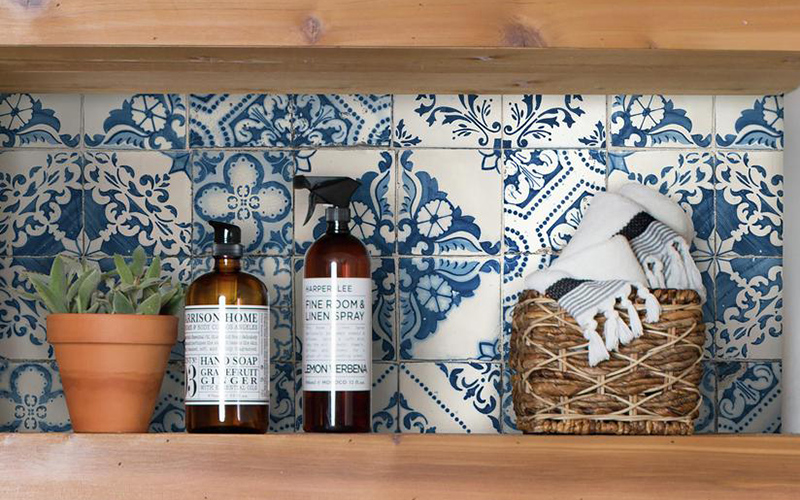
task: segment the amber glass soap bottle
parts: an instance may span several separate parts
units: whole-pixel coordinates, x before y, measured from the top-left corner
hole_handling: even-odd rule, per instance
[[[325,233],[312,244],[305,257],[302,302],[304,327],[302,371],[303,375],[303,427],[306,432],[369,432],[371,425],[371,375],[372,287],[369,255],[363,244],[350,233],[350,199],[359,185],[357,181],[344,177],[327,177],[295,176],[295,187],[310,190],[309,209],[306,222],[310,219],[317,204],[327,204],[325,215],[327,227]]]
[[[263,283],[253,276],[241,272],[242,251],[240,227],[226,223],[211,221],[215,233],[213,250],[214,270],[191,283],[186,296],[185,328],[186,394],[186,428],[189,433],[266,433],[268,426],[269,381],[269,312],[267,291]]]

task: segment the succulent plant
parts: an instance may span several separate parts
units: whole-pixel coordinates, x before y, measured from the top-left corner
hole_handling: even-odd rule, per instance
[[[130,264],[120,255],[114,255],[115,269],[104,274],[97,266],[68,257],[60,256],[54,259],[49,276],[29,272],[28,279],[37,293],[29,298],[41,301],[51,313],[141,314],[145,315],[166,314],[175,314],[183,301],[183,288],[179,285],[172,285],[170,278],[161,278],[161,260],[155,256],[148,267],[146,263],[146,256],[143,248],[139,247],[134,251]]]

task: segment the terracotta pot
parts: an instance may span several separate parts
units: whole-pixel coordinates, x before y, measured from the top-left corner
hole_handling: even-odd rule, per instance
[[[121,315],[117,314],[52,314],[47,317],[47,339],[54,347],[74,432],[147,432],[165,371],[171,348],[176,341],[178,320],[172,316]]]

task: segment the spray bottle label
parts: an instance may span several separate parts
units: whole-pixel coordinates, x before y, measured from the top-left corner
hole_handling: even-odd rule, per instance
[[[267,405],[269,401],[269,374],[268,370],[269,350],[269,308],[264,306],[204,306],[186,306],[185,317],[186,405],[211,405],[228,404]]]
[[[303,391],[367,391],[371,389],[372,288],[371,278],[304,278],[303,283],[304,330],[303,351]]]

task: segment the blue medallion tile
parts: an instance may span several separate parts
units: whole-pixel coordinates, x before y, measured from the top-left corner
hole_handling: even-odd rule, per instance
[[[695,433],[700,434],[713,433],[717,432],[717,427],[716,423],[717,417],[716,413],[717,403],[717,376],[715,363],[708,361],[703,361],[703,373],[699,388],[702,398],[699,416],[695,419]]]
[[[294,365],[291,363],[270,363],[270,397],[269,420],[269,432],[282,433],[292,433],[295,429],[295,380]]]
[[[499,148],[501,143],[501,125],[503,112],[500,95],[443,95],[422,94],[418,95],[398,95],[394,97],[395,130],[393,143],[398,147],[452,147],[475,148]]]
[[[606,144],[606,97],[601,95],[505,95],[503,99],[503,139],[505,147],[518,148],[570,148],[591,147],[604,148]]]
[[[293,146],[298,147],[354,146],[360,145],[375,146],[386,146],[390,145],[392,101],[391,95],[338,95],[334,94],[314,95],[300,94],[291,96],[294,113],[293,128]]]
[[[718,273],[716,279],[716,357],[727,359],[780,359],[782,352],[782,335],[783,280],[782,259],[772,258],[718,258]]]
[[[185,432],[185,408],[184,404],[185,390],[185,374],[182,362],[171,361],[168,365],[161,387],[149,428],[149,432]]]
[[[691,216],[697,236],[693,242],[693,250],[712,248],[713,244],[709,240],[713,237],[714,227],[714,158],[711,153],[690,153],[667,151],[626,151],[609,153],[608,188],[611,192],[629,182],[637,182],[647,186],[667,196],[678,204]]]
[[[502,412],[502,432],[506,434],[516,434],[521,432],[516,425],[516,415],[513,404],[512,371],[507,365],[503,370]]]
[[[353,195],[350,208],[352,218],[350,225],[351,232],[362,241],[373,256],[392,255],[395,248],[395,193],[394,154],[388,151],[331,149],[305,150],[297,152],[297,173],[316,176],[349,176],[360,181],[361,185]],[[326,231],[326,223],[324,219],[325,206],[319,204],[306,225],[305,221],[309,205],[309,191],[299,189],[295,194],[294,220],[295,224],[295,253],[304,254],[311,244]]]
[[[289,308],[270,308],[270,322],[271,326],[270,333],[271,346],[270,355],[272,361],[286,361],[288,362],[293,360],[293,342],[294,338],[293,331],[293,310]]]
[[[703,254],[693,256],[701,275],[701,279],[706,290],[706,300],[702,307],[703,316],[703,320],[706,330],[706,337],[703,348],[703,357],[706,359],[714,359],[716,350],[715,340],[716,336],[716,284],[718,272],[718,262],[711,255]]]
[[[187,116],[184,98],[176,94],[149,94],[115,95],[91,94],[84,97],[84,141],[88,148],[106,147],[117,149],[141,149],[164,150],[184,149],[186,145],[186,130]]]
[[[0,258],[0,357],[15,359],[48,359],[53,357],[53,350],[46,338],[46,317],[48,312],[40,302],[24,297],[22,293],[31,294],[35,291],[27,279],[28,271],[48,275],[54,258]]]
[[[71,430],[71,426],[57,366],[52,362],[34,362],[14,363],[0,358],[0,411],[0,432],[24,432],[28,433],[45,432],[62,432]]]
[[[14,94],[0,93],[0,147],[77,147],[80,141],[80,128],[81,96],[77,94]]]
[[[501,369],[499,365],[488,363],[471,362],[467,363],[405,363],[400,365],[399,396],[399,405],[400,431],[414,433],[499,433],[501,429]]]
[[[144,247],[148,255],[171,256],[188,255],[190,250],[191,230],[191,201],[188,195],[191,191],[189,153],[133,152],[94,152],[87,154],[85,173],[85,254],[90,255],[130,255],[137,246]]]
[[[718,253],[724,255],[732,253],[738,255],[772,256],[777,257],[782,255],[783,247],[783,154],[779,152],[719,152],[717,158],[716,176],[717,182],[717,240]]]
[[[500,150],[451,150],[431,149],[427,150],[404,150],[399,153],[402,180],[401,197],[398,209],[398,253],[402,255],[447,255],[498,254],[500,249],[502,200],[502,180],[500,169],[493,166],[485,168],[486,158],[500,158]],[[481,195],[476,197],[475,186],[480,186]]]
[[[83,214],[82,170],[83,160],[80,153],[69,152],[19,151],[0,152],[0,255],[33,256],[52,256],[60,253],[81,254],[81,234]]]
[[[400,258],[399,287],[400,358],[405,359],[438,360],[443,359],[464,359],[496,360],[500,358],[499,348],[501,312],[500,303],[500,265],[498,259],[425,257],[427,258]]]
[[[371,258],[372,296],[373,300],[372,315],[372,354],[375,361],[389,361],[396,359],[395,340],[395,327],[397,319],[396,296],[396,275],[395,260],[391,258]],[[297,361],[301,359],[304,327],[303,308],[298,306],[295,310],[296,334],[295,353]],[[298,258],[295,262],[295,278],[296,304],[303,304],[302,293],[303,269],[304,261]]]
[[[242,230],[242,241],[246,254],[288,255],[291,251],[292,231],[292,179],[294,167],[291,153],[282,151],[252,152],[219,152],[195,152],[193,161],[194,223],[193,250],[195,255],[210,253],[213,241],[213,231],[207,222],[211,220],[221,220],[239,225]]]
[[[505,251],[509,253],[530,253],[543,249],[561,249],[566,245],[577,227],[594,194],[606,189],[606,167],[604,154],[595,150],[579,150],[504,150],[504,229]]]
[[[718,433],[779,433],[781,429],[781,362],[727,362],[718,364]]]
[[[708,147],[711,143],[712,117],[712,96],[624,95],[611,96],[610,117],[611,145],[615,147]]]
[[[504,360],[508,360],[511,334],[512,330],[512,318],[520,293],[525,290],[525,278],[531,273],[548,267],[553,257],[549,255],[529,254],[505,254],[503,261],[502,304],[502,355]]]
[[[784,149],[784,100],[783,95],[766,95],[764,96],[720,96],[716,97],[715,113],[716,117],[716,142],[718,147],[723,148],[752,149]]]
[[[189,96],[190,104],[190,147],[195,148],[278,147],[287,147],[291,145],[292,119],[289,95],[255,94],[194,94]]]

